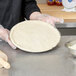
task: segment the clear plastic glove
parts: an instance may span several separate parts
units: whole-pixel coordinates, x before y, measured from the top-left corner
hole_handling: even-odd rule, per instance
[[[58,18],[45,14],[41,14],[41,15],[37,17],[37,19],[48,23],[53,25],[54,27],[55,23],[63,23],[65,21],[62,19]]]
[[[8,61],[8,57],[4,52],[0,50],[0,69],[4,67],[4,68],[9,69],[10,69],[11,66],[10,65]]]
[[[42,14],[38,12],[35,12],[31,14],[30,19],[33,20],[40,20],[51,24],[52,25],[56,25],[54,24],[58,22],[59,23],[63,23],[64,21],[64,19],[54,17],[46,14]]]
[[[0,25],[0,38],[5,41],[14,49],[16,49],[16,48],[12,43],[10,40],[9,35],[10,31],[9,30],[4,28]]]

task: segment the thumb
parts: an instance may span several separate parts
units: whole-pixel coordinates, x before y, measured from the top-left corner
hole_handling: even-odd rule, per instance
[[[9,37],[10,32],[6,29],[5,29],[8,33],[7,37],[6,38],[6,42],[14,49],[16,49],[16,47],[11,41]]]
[[[10,40],[9,37],[7,41],[10,46],[14,49],[16,49],[16,46],[14,45],[13,44]]]

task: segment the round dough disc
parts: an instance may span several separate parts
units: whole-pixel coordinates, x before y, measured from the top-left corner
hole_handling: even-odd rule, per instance
[[[11,30],[10,34],[10,38],[12,42],[14,45],[22,50],[30,52],[42,52],[47,51],[53,48],[59,43],[60,39],[61,36],[59,32],[56,28],[49,24],[42,21],[30,20],[28,21],[24,21],[15,25]]]

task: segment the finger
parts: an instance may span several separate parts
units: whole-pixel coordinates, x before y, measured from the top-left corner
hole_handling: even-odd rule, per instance
[[[16,49],[16,47],[10,40],[9,38],[7,41],[10,46],[14,49]]]
[[[49,19],[45,19],[44,22],[46,22],[52,25],[52,26],[56,26],[55,25],[54,21]]]
[[[60,18],[59,19],[58,17],[57,22],[64,23],[64,19]]]
[[[9,37],[10,31],[6,29],[4,30],[6,30],[8,34],[5,40],[7,43],[8,41],[8,43],[13,49],[17,49],[16,48],[15,44],[14,46]]]
[[[47,23],[52,24],[50,25],[55,26],[55,24],[53,20],[47,20]]]
[[[64,23],[64,19],[60,18],[53,18],[54,22],[63,23]]]

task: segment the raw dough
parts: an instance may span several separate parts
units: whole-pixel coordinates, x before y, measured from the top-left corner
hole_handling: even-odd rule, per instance
[[[6,61],[8,61],[7,55],[5,54],[1,51],[0,52],[0,58],[2,58]],[[0,68],[2,68],[3,67],[0,63]]]
[[[76,44],[73,45],[68,48],[75,50],[76,50]]]
[[[22,50],[30,52],[42,52],[47,51],[53,48],[59,43],[61,36],[59,32],[56,28],[49,24],[42,21],[30,20],[28,21],[24,21],[15,25],[11,30],[10,33],[10,38],[12,42],[14,45]]]
[[[0,53],[0,68],[5,67],[3,68],[10,69],[10,64],[6,61],[8,61],[8,58],[6,54],[4,54],[1,50]]]

